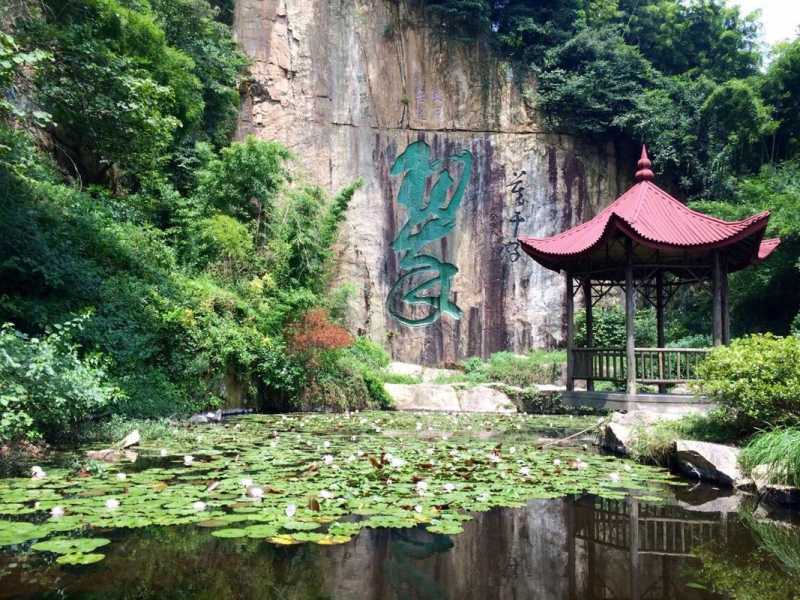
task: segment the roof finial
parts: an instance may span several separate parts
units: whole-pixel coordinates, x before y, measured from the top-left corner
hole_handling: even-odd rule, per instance
[[[637,183],[645,181],[653,181],[655,176],[651,169],[652,165],[647,153],[646,145],[643,145],[640,159],[637,164],[637,171],[635,175],[635,182]]]

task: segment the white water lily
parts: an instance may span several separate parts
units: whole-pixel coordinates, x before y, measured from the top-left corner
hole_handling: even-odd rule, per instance
[[[123,472],[121,472],[116,474],[116,479],[120,481],[124,481],[127,479],[127,475]]]
[[[423,507],[420,505],[418,504],[414,506],[414,508],[415,512],[420,513],[424,512],[423,511]]]
[[[421,431],[423,427],[421,422],[417,422],[416,425],[416,431]]]
[[[262,498],[264,494],[264,489],[259,486],[249,486],[246,491],[247,496],[252,497],[250,498],[258,499]]]
[[[451,483],[446,483],[445,485],[444,483],[443,489],[447,492],[451,492],[455,490],[455,485]]]
[[[198,512],[202,512],[206,510],[207,506],[206,502],[200,501],[196,501],[192,503],[192,509]]]
[[[395,469],[398,468],[402,467],[405,463],[406,462],[402,459],[397,457],[392,457],[390,460],[390,466]]]
[[[115,498],[110,498],[105,501],[105,507],[110,510],[112,510],[117,509],[120,505],[120,501]]]
[[[328,448],[329,448],[331,444],[329,440],[328,442],[327,440],[323,443],[323,447],[327,449]]]
[[[244,487],[247,488],[252,486],[253,484],[253,480],[249,478],[244,478],[240,480],[240,484]]]
[[[33,466],[31,469],[31,479],[43,479],[47,477],[45,471],[39,466]]]
[[[581,460],[578,460],[576,463],[576,468],[579,469],[584,469],[588,468],[589,464]]]
[[[292,518],[296,513],[297,508],[296,505],[292,504],[288,504],[285,510],[285,513],[288,518]]]
[[[64,508],[61,506],[54,506],[53,508],[52,506],[50,513],[52,518],[58,518],[64,516],[65,512]]]
[[[160,449],[160,456],[162,457],[166,457],[168,453],[166,449],[165,448],[161,448],[163,449]]]
[[[617,472],[613,472],[609,474],[609,478],[613,481],[616,482],[620,481],[620,474]]]
[[[632,471],[632,467],[630,465],[626,464],[625,463],[624,468],[623,466],[624,470],[629,472]]]
[[[359,449],[357,452],[357,456],[362,457],[363,457],[365,453],[364,452],[363,450]]]
[[[516,447],[512,447],[508,449],[510,454],[515,454],[516,452]]]
[[[321,490],[318,494],[320,498],[327,499],[331,499],[335,496],[334,495],[333,493],[327,490]]]
[[[528,467],[522,467],[520,470],[520,474],[526,477],[528,477],[530,474],[530,468]]]
[[[434,449],[432,448],[427,448],[426,453],[430,456],[434,454]]]
[[[559,459],[554,459],[553,461],[553,465],[556,466],[560,466],[561,464],[561,460]]]
[[[486,502],[488,501],[490,497],[490,493],[488,492],[484,492],[479,495],[478,494],[477,500],[480,502]]]
[[[357,436],[353,435],[352,435],[350,439],[351,439],[351,441],[355,442],[357,440]]]
[[[331,454],[327,454],[323,456],[323,460],[326,465],[330,465],[334,463],[334,458]]]
[[[185,466],[190,466],[192,465],[194,461],[194,457],[191,455],[185,455],[183,458],[183,462]]]
[[[422,480],[423,481],[418,481],[416,484],[416,493],[420,496],[426,495],[425,494],[427,490],[428,486],[428,485],[426,481]]]
[[[488,455],[488,460],[493,463],[497,463],[501,462],[501,458],[497,455],[492,453]]]

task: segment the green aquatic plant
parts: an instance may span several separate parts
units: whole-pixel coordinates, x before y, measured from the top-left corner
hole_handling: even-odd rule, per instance
[[[586,429],[593,420],[565,416],[424,414],[376,412],[372,413],[247,416],[218,425],[186,427],[188,434],[172,440],[171,451],[161,452],[168,440],[151,439],[141,446],[136,462],[115,464],[95,473],[44,465],[45,478],[0,478],[0,544],[6,552],[24,549],[61,554],[61,564],[86,564],[103,559],[93,551],[109,542],[105,537],[80,537],[84,531],[98,532],[158,526],[194,525],[221,540],[260,539],[279,545],[310,543],[325,545],[345,543],[364,528],[407,528],[422,526],[434,534],[456,535],[472,513],[498,507],[519,507],[536,498],[556,498],[583,492],[616,499],[631,491],[658,500],[660,488],[673,480],[668,472],[573,448],[538,448],[531,442],[544,430],[570,432]]]

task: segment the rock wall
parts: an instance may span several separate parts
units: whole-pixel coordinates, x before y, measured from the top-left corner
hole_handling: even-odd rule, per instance
[[[614,144],[598,145],[546,132],[531,104],[536,81],[526,80],[481,45],[450,41],[428,29],[419,10],[403,1],[375,0],[237,0],[235,30],[238,40],[252,60],[252,81],[241,111],[238,135],[281,140],[294,152],[312,181],[334,191],[361,177],[365,183],[352,201],[337,250],[337,283],[352,283],[356,289],[349,316],[353,329],[385,344],[395,359],[423,364],[448,363],[467,356],[554,346],[562,339],[563,284],[561,277],[516,254],[514,234],[548,236],[584,220],[616,196],[626,182],[633,163],[623,162],[621,176]],[[398,200],[403,173],[391,174],[396,158],[417,140],[428,145],[431,160],[443,160],[441,167],[434,164],[424,192],[420,190],[418,211],[425,211],[440,169],[447,169],[454,182],[446,197],[453,198],[464,167],[451,157],[468,150],[473,166],[463,198],[442,235],[417,250],[438,266],[416,272],[391,246],[403,231],[411,206]],[[437,276],[439,281],[419,296],[443,296],[440,283],[451,284],[447,299],[461,310],[460,318],[441,310],[437,300],[413,304],[403,301],[403,293]],[[412,320],[435,321],[424,326],[408,327],[389,313],[388,306]],[[454,265],[458,271],[445,278],[441,265]],[[387,303],[396,281],[398,293]]]

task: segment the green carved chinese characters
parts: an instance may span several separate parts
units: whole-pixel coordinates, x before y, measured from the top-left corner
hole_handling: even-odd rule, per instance
[[[392,247],[400,256],[400,269],[406,272],[394,283],[387,300],[387,307],[390,314],[401,323],[410,326],[424,326],[434,323],[445,313],[458,320],[463,312],[450,298],[452,279],[459,270],[454,264],[443,262],[436,257],[423,252],[424,247],[446,236],[454,228],[456,216],[472,172],[473,156],[469,151],[463,151],[451,157],[449,161],[462,164],[457,184],[448,169],[441,168],[442,160],[430,160],[430,146],[422,140],[409,145],[393,164],[390,173],[394,177],[404,175],[397,200],[406,208],[408,218],[393,242]],[[426,315],[418,318],[408,317],[402,310],[408,305],[426,305],[430,307]],[[438,287],[438,295],[422,295],[425,293]],[[428,179],[436,177],[426,195]],[[455,183],[455,188],[448,200],[448,194]]]

